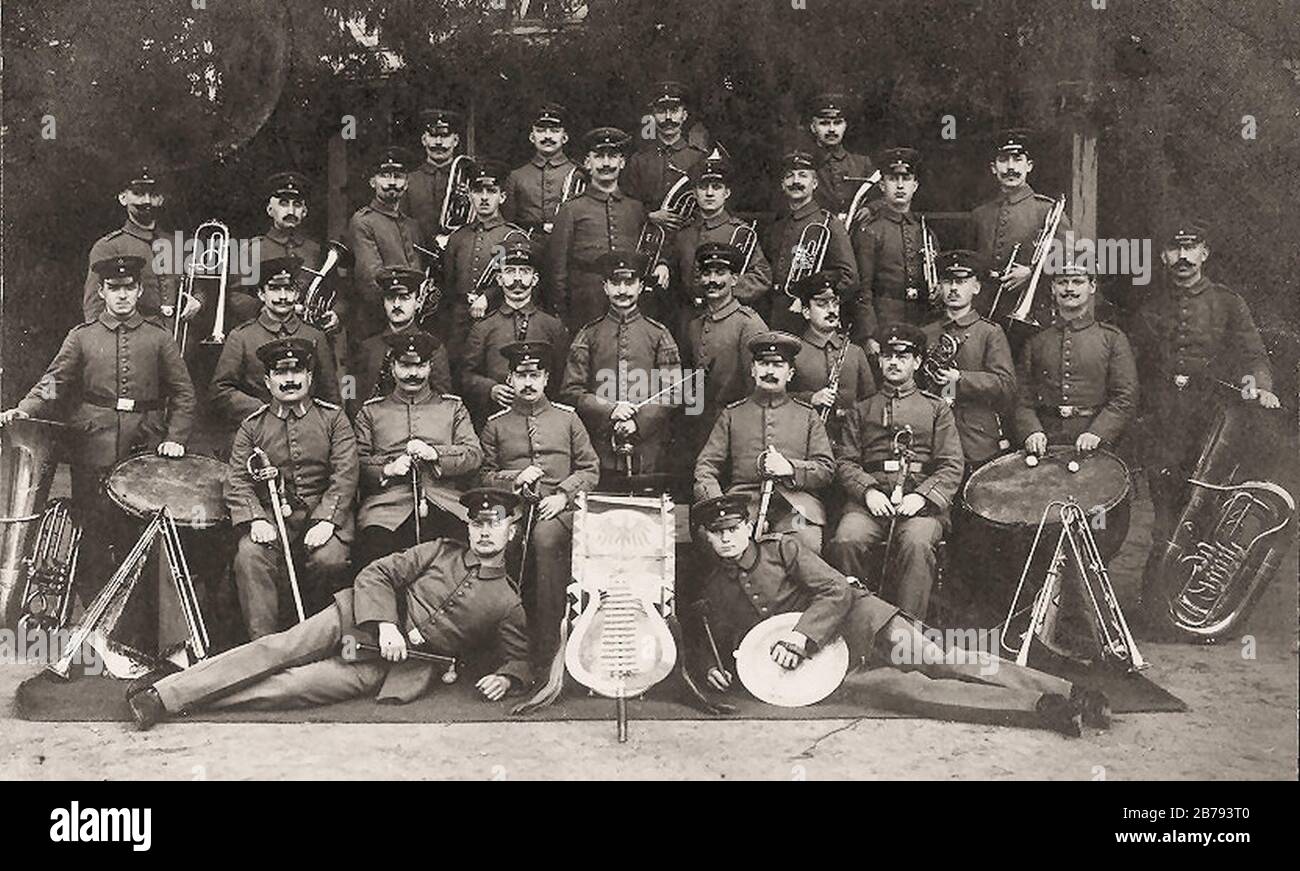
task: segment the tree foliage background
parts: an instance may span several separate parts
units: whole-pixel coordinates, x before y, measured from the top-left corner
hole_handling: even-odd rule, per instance
[[[390,141],[418,147],[414,118],[424,105],[474,106],[476,152],[526,160],[528,114],[540,99],[559,99],[571,108],[570,136],[603,122],[640,130],[644,88],[664,76],[685,81],[694,91],[695,114],[726,145],[744,172],[734,198],[742,211],[769,208],[778,156],[800,133],[800,110],[808,96],[832,86],[849,90],[860,107],[850,118],[850,147],[872,151],[891,144],[914,143],[926,156],[918,209],[966,211],[994,192],[986,168],[988,136],[998,126],[1027,123],[1043,133],[1033,184],[1047,193],[1069,190],[1070,123],[1084,118],[1100,131],[1099,232],[1112,238],[1147,237],[1171,210],[1189,209],[1210,221],[1214,253],[1210,273],[1246,295],[1277,354],[1275,368],[1291,370],[1296,356],[1296,193],[1300,185],[1300,22],[1288,0],[815,0],[589,0],[584,22],[539,37],[504,33],[518,0],[12,0],[3,7],[3,397],[6,408],[35,380],[78,314],[89,244],[122,221],[115,187],[134,162],[164,169],[170,190],[163,225],[188,231],[205,218],[218,215],[238,237],[259,233],[265,221],[260,179],[281,167],[298,167],[318,181],[310,222],[325,235],[326,142],[348,115],[358,122],[350,160],[349,209],[367,199],[360,162]],[[531,14],[557,15],[561,3],[533,1]],[[956,139],[941,138],[944,116],[956,119]]]

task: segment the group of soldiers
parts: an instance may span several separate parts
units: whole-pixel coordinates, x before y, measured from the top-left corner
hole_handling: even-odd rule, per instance
[[[356,260],[336,310],[315,326],[301,317],[303,278],[321,267],[322,247],[304,235],[308,180],[292,171],[267,180],[268,228],[254,275],[235,275],[226,311],[232,322],[205,396],[229,436],[226,499],[237,540],[234,581],[250,644],[131,690],[142,725],[201,704],[313,703],[385,688],[401,699],[418,695],[430,675],[407,658],[414,649],[458,656],[464,647],[496,640],[506,654],[478,686],[486,699],[526,689],[532,673],[548,670],[560,644],[576,494],[599,489],[691,487],[698,557],[715,566],[691,595],[711,600],[736,633],[779,611],[805,610],[805,619],[771,655],[791,669],[839,630],[861,658],[880,646],[886,625],[910,633],[928,613],[938,545],[951,533],[954,503],[970,471],[1013,446],[1038,455],[1063,442],[1084,453],[1120,443],[1143,401],[1161,423],[1146,461],[1161,540],[1183,503],[1210,405],[1225,401],[1222,384],[1241,385],[1244,398],[1274,408],[1267,355],[1242,297],[1202,274],[1210,247],[1199,224],[1175,221],[1157,239],[1166,272],[1131,324],[1140,370],[1126,332],[1097,318],[1097,277],[1086,258],[1054,263],[1036,313],[1041,328],[1014,353],[1001,325],[985,317],[991,295],[1017,295],[1031,279],[1031,259],[1052,202],[1030,188],[1031,144],[1024,131],[1007,131],[989,155],[999,194],[973,211],[977,249],[938,252],[928,282],[925,249],[936,241],[911,209],[922,158],[914,148],[889,148],[880,157],[880,195],[847,226],[850,201],[877,164],[845,150],[845,98],[823,94],[808,109],[812,146],[785,154],[779,186],[787,201],[762,239],[729,211],[731,158],[688,140],[685,88],[665,81],[648,98],[655,138],[628,155],[630,137],[613,126],[589,131],[579,169],[564,153],[566,110],[545,103],[532,121],[533,158],[515,170],[487,157],[460,161],[457,113],[437,108],[422,113],[424,161],[385,148],[370,171],[373,199],[351,217],[348,242]],[[71,478],[90,546],[107,555],[120,543],[101,484],[116,463],[140,448],[180,458],[192,434],[197,394],[170,327],[213,303],[177,294],[178,276],[155,269],[161,184],[146,171],[133,173],[119,195],[127,221],[92,247],[84,297],[85,322],[72,329],[43,379],[0,423],[22,416],[63,416],[81,436]],[[922,706],[1020,712],[1070,733],[1105,706],[1061,680],[1005,665],[1002,679],[1027,695],[974,698],[970,673],[908,675],[896,691]],[[268,495],[245,471],[254,450],[275,465],[310,619],[293,627],[285,601],[286,568]],[[526,505],[529,561],[508,578],[504,553]],[[338,639],[361,629],[374,633],[375,655],[339,659]],[[684,176],[697,199],[695,215],[685,220],[665,199]],[[729,689],[735,663],[717,662],[699,672],[713,690]],[[448,227],[448,187],[461,178],[468,217]],[[644,230],[658,228],[663,245],[638,251]],[[807,245],[809,226],[826,227],[823,251]],[[870,578],[880,599],[855,587]]]

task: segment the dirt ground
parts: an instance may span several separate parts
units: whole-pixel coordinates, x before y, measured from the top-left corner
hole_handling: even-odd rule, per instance
[[[12,718],[13,692],[36,666],[0,665],[0,777],[7,779],[702,779],[1050,779],[1073,780],[1190,779],[1294,779],[1297,775],[1297,575],[1294,549],[1244,630],[1246,638],[1209,647],[1147,643],[1140,646],[1151,667],[1146,674],[1189,704],[1190,712],[1119,715],[1110,731],[1071,741],[1049,732],[908,719],[705,722],[632,722],[629,743],[617,745],[613,722],[470,724],[301,725],[204,723],[165,724],[140,734],[119,723],[33,723]],[[1112,565],[1112,577],[1124,601],[1132,595],[1149,538],[1150,506],[1139,500],[1127,544]]]

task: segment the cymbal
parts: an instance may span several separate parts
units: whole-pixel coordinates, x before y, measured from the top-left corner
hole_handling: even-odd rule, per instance
[[[736,652],[736,669],[741,682],[749,692],[761,701],[781,707],[799,707],[814,704],[827,697],[839,687],[847,673],[849,661],[848,646],[842,638],[837,637],[791,671],[784,669],[772,660],[770,650],[775,643],[796,626],[803,612],[789,612],[771,617],[754,626],[745,636]]]

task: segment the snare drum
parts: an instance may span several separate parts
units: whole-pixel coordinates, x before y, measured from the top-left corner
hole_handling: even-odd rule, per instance
[[[214,458],[200,455],[189,455],[179,458],[167,458],[152,453],[128,458],[119,463],[110,474],[105,485],[108,497],[123,511],[135,519],[143,519],[164,507],[168,508],[177,526],[192,529],[208,529],[228,522],[229,517],[223,493],[224,482],[227,475],[227,465]]]

